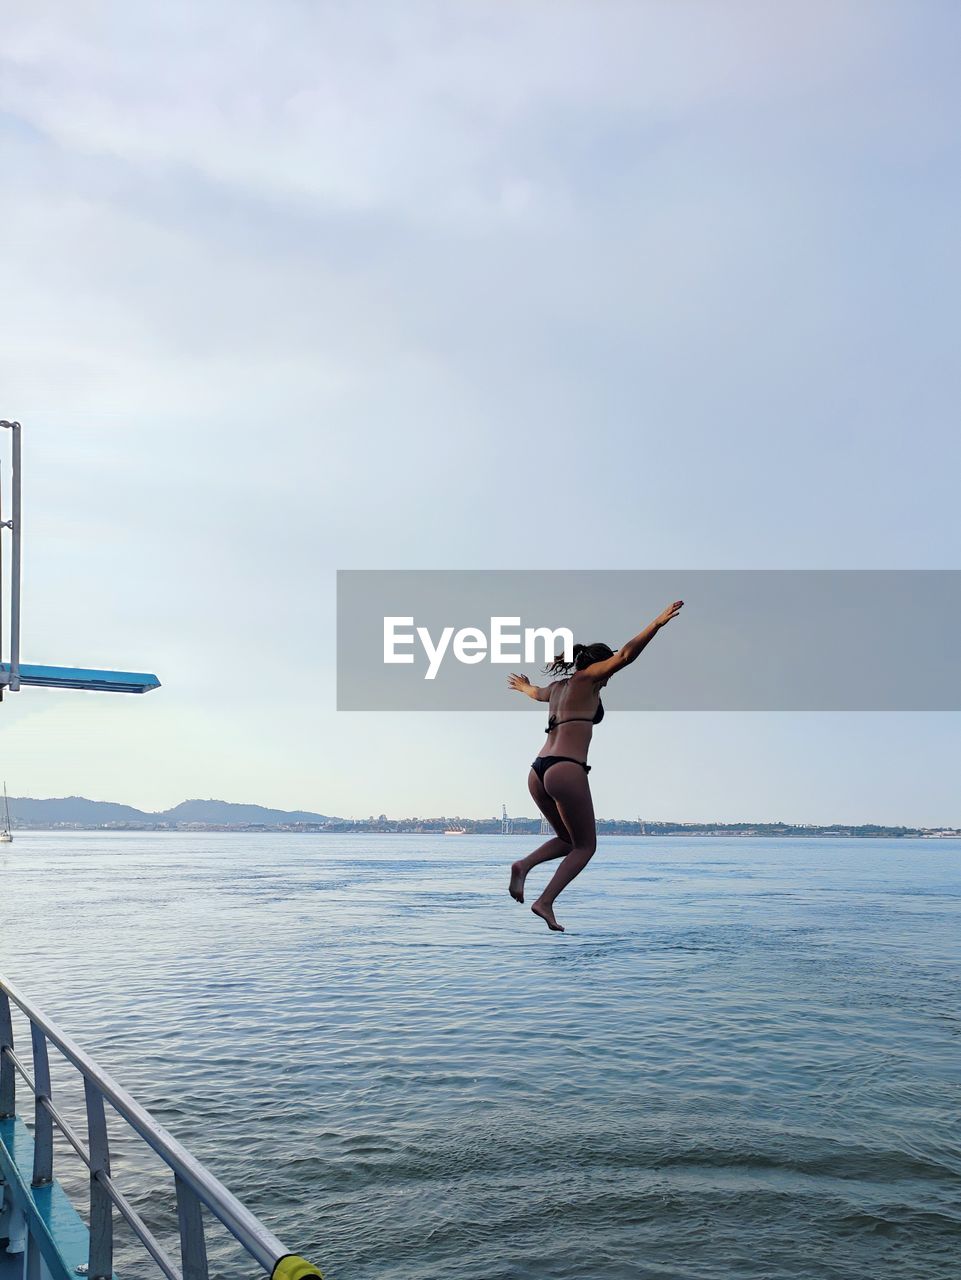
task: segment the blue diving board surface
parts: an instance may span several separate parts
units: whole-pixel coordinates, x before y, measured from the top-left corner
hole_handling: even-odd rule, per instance
[[[160,681],[155,674],[24,664],[19,665],[19,678],[21,686],[36,686],[41,687],[141,694],[160,687]],[[9,663],[0,663],[0,688],[9,682],[10,668]]]

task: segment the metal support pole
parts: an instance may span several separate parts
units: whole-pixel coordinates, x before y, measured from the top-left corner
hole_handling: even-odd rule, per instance
[[[0,991],[0,1118],[8,1118],[15,1115],[15,1091],[16,1073],[14,1064],[9,1054],[14,1046],[10,1001],[6,991]]]
[[[89,1225],[90,1231],[88,1265],[89,1280],[111,1280],[113,1271],[113,1236],[112,1201],[106,1180],[110,1179],[110,1156],[103,1095],[89,1079],[85,1079],[85,1099],[86,1103],[90,1176]]]
[[[10,520],[0,524],[0,528],[7,527],[12,530],[11,564],[10,669],[6,684],[11,691],[19,690],[21,566],[21,423],[14,421],[0,420],[0,428],[11,429],[12,436],[12,515]],[[0,648],[2,648],[2,627],[0,627]]]
[[[183,1280],[208,1280],[208,1266],[202,1209],[202,1203],[193,1190],[175,1173],[175,1185],[181,1245],[181,1267]]]
[[[0,664],[2,664],[3,658],[3,552],[2,539],[0,539]],[[5,526],[2,517],[2,463],[0,463],[0,535]],[[0,699],[2,699],[2,693],[3,683],[0,679]]]
[[[10,649],[10,690],[19,690],[20,634],[21,566],[21,429],[19,422],[14,422],[12,426],[13,434],[12,477],[12,515],[11,586]]]
[[[51,1102],[51,1083],[46,1036],[42,1029],[31,1021],[31,1031],[35,1100],[34,1155],[32,1186],[36,1187],[48,1185],[53,1181],[53,1120],[50,1110],[43,1104]]]

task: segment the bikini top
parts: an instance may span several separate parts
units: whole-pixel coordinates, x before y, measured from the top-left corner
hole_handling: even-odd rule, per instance
[[[603,703],[599,700],[598,707],[593,717],[572,717],[558,721],[555,715],[551,714],[545,732],[550,734],[557,726],[567,723],[581,721],[596,724],[600,723],[604,716],[604,710]]]

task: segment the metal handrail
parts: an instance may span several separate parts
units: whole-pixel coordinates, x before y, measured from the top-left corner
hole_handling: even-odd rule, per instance
[[[274,1280],[321,1280],[320,1270],[293,1253],[108,1074],[99,1067],[76,1042],[31,1003],[15,985],[0,975],[0,1118],[15,1115],[15,1075],[21,1073],[36,1097],[37,1144],[35,1150],[34,1185],[42,1185],[52,1179],[52,1150],[48,1135],[55,1124],[90,1168],[90,1235],[89,1280],[108,1280],[112,1274],[112,1207],[116,1207],[169,1280],[181,1280],[162,1247],[113,1183],[110,1173],[110,1155],[103,1106],[105,1100],[174,1172],[181,1247],[182,1280],[206,1280],[207,1262],[201,1207],[205,1206]],[[45,1041],[52,1043],[83,1077],[88,1131],[87,1148],[52,1104]],[[31,1026],[35,1077],[32,1081],[14,1050],[10,1002],[26,1016]]]
[[[183,1280],[180,1273],[162,1246],[124,1195],[110,1178],[102,1175],[98,1175],[109,1189],[114,1205],[132,1228],[168,1280]],[[7,1046],[3,1046],[1,1052],[7,1056],[37,1099],[37,1118],[44,1112],[51,1129],[54,1123],[89,1171],[94,1172],[89,1151],[84,1146],[82,1140],[73,1127],[54,1106],[49,1097],[40,1093],[39,1088],[16,1053]],[[39,1125],[34,1134],[35,1156],[32,1186],[43,1186],[52,1181],[52,1146],[48,1152],[43,1152],[37,1136]],[[41,1167],[49,1167],[50,1173],[42,1172]]]

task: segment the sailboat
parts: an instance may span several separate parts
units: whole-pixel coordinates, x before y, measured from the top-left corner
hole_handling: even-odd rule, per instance
[[[8,843],[12,842],[13,838],[10,828],[10,820],[6,786],[5,781],[3,785],[4,799],[4,824],[2,830],[0,830],[0,843]]]

